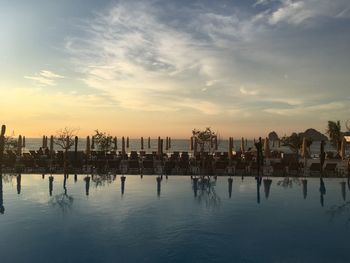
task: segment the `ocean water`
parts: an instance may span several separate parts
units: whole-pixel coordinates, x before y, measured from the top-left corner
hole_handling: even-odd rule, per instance
[[[0,205],[3,209],[0,215],[0,262],[201,262],[350,262],[349,244],[350,234],[350,205],[349,182],[345,179],[324,178],[322,182],[319,178],[307,178],[307,185],[299,179],[291,178],[273,178],[269,181],[262,181],[260,186],[254,178],[234,178],[230,188],[228,177],[220,177],[209,184],[194,184],[188,176],[171,176],[164,178],[158,187],[155,176],[127,176],[123,189],[120,178],[94,176],[87,185],[84,175],[71,175],[65,181],[63,175],[55,175],[50,193],[50,182],[48,176],[34,175],[3,175],[0,196]]]
[[[176,151],[182,152],[185,151],[190,152],[190,139],[172,139],[171,148],[166,152],[170,153]],[[26,138],[26,150],[38,150],[42,145],[42,139],[38,138]],[[129,139],[129,146],[130,146],[127,150],[128,152],[133,151],[141,151],[141,139]],[[149,150],[147,147],[147,140],[148,139],[144,138],[144,150],[148,152],[157,151],[157,139],[151,139],[151,147]],[[228,140],[219,140],[218,145],[218,151],[223,152],[228,151]],[[320,142],[314,141],[310,148],[312,155],[319,154],[320,150]],[[78,140],[78,150],[86,150],[86,140],[87,139],[83,138]],[[234,148],[237,152],[240,148],[241,142],[240,140],[234,140]],[[336,151],[328,141],[325,146],[325,151]],[[255,149],[253,140],[248,140],[245,148],[247,149],[250,147]],[[121,150],[121,138],[118,138],[117,145],[119,150]],[[277,149],[277,142],[274,148],[272,142],[270,142],[271,149]],[[54,145],[54,149],[59,150],[61,149],[58,146]],[[290,151],[286,146],[282,149],[285,151]],[[165,138],[163,144],[165,153]]]

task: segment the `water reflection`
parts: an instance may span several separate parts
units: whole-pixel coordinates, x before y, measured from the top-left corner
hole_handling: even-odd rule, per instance
[[[161,185],[162,177],[158,176],[156,179],[157,183],[157,196],[160,197],[161,189]]]
[[[21,174],[18,174],[16,178],[17,182],[17,194],[20,194],[21,192]]]
[[[90,195],[89,194],[90,184],[90,178],[91,177],[87,176],[84,178],[85,184],[86,196]]]
[[[270,193],[271,183],[272,185],[272,180],[270,179],[265,179],[263,180],[264,186],[265,198],[268,199]]]
[[[58,194],[50,198],[49,202],[48,202],[51,206],[56,207],[56,206],[60,208],[63,212],[65,212],[70,209],[73,203],[74,199],[73,197],[67,194],[67,182],[68,176],[66,173],[64,176],[63,184],[63,188],[64,192],[60,194]],[[52,194],[52,188],[53,178],[51,175],[49,178],[49,185],[50,197]]]
[[[320,189],[319,187],[320,195],[320,201],[322,208],[324,205],[324,196],[326,193],[325,182],[324,184],[323,178],[320,178]]]
[[[257,188],[257,203],[260,204],[260,188],[262,181],[262,177],[260,176],[256,176],[258,177],[255,177]]]
[[[49,178],[49,195],[52,196],[53,186],[54,177],[51,175]]]
[[[125,184],[126,178],[123,174],[121,177],[121,194],[124,195],[125,188]]]
[[[5,208],[3,204],[3,178],[1,173],[0,175],[0,214],[4,214],[5,210]]]
[[[308,190],[307,185],[308,182],[307,179],[302,179],[302,186],[303,198],[306,199],[307,197]]]
[[[232,195],[232,191],[233,179],[234,178],[230,177],[228,179],[228,187],[229,197],[230,199]]]
[[[198,202],[199,203],[205,203],[207,207],[216,208],[220,206],[221,204],[221,200],[219,196],[217,194],[215,190],[216,182],[216,180],[211,180],[211,178],[202,176],[203,177],[197,178],[198,177],[193,178],[192,182],[193,186],[193,190],[195,191],[195,198]]]
[[[346,182],[342,182],[340,183],[341,187],[341,192],[343,200],[344,202],[346,199]]]
[[[299,178],[293,178],[285,177],[287,178],[283,178],[283,179],[278,181],[277,184],[278,186],[282,186],[284,188],[293,188],[293,186],[294,184],[299,185],[303,184],[301,183]]]

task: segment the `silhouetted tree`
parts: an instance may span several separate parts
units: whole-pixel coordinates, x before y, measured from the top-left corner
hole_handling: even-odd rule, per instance
[[[339,120],[337,121],[328,121],[327,131],[326,132],[329,136],[331,142],[336,149],[338,153],[340,152],[341,144],[343,136],[341,130],[341,125]]]
[[[64,170],[66,173],[67,169],[67,153],[70,148],[74,145],[75,141],[75,136],[77,135],[78,129],[74,129],[66,127],[63,129],[59,130],[54,138],[54,143],[63,149],[64,153]]]
[[[206,129],[202,131],[197,129],[194,129],[192,132],[193,137],[197,139],[197,142],[201,152],[209,151],[208,152],[214,151],[214,149],[212,146],[212,141],[218,137],[218,134],[213,131],[212,131],[210,127],[207,127]]]
[[[98,149],[105,152],[109,151],[112,149],[113,141],[113,137],[110,135],[104,132],[100,132],[99,130],[95,130],[95,134],[94,136],[95,140],[95,144],[96,144]]]

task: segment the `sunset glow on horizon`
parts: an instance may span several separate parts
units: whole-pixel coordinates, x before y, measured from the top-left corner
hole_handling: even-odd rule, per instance
[[[0,90],[1,98],[0,107],[1,123],[7,125],[8,133],[20,134],[31,137],[54,134],[61,128],[70,127],[79,129],[79,136],[91,135],[97,129],[114,135],[135,138],[142,136],[171,136],[175,138],[188,138],[194,128],[210,127],[224,137],[230,136],[251,138],[265,135],[274,129],[280,136],[312,127],[325,134],[327,120],[339,120],[343,123],[349,118],[350,48],[350,5],[348,1],[307,0],[301,1],[282,0],[222,1],[215,3],[211,1],[47,1],[38,0],[34,1],[0,1],[0,24],[2,35],[0,43]]]

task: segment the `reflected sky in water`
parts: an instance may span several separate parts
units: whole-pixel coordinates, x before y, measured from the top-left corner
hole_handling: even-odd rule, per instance
[[[52,179],[47,175],[29,175],[13,176],[3,175],[2,186],[2,201],[4,210],[0,217],[0,262],[7,262],[189,262],[350,262],[348,247],[350,228],[350,194],[347,179],[324,179],[314,178],[305,180],[289,178],[264,178],[260,181],[252,177],[243,179],[236,177],[231,180],[227,177],[219,177],[211,182],[191,181],[190,177],[173,176],[165,177],[157,182],[156,176],[126,176],[123,195],[121,177],[97,177],[86,179],[84,175],[70,175],[65,180],[63,175],[55,175]]]

